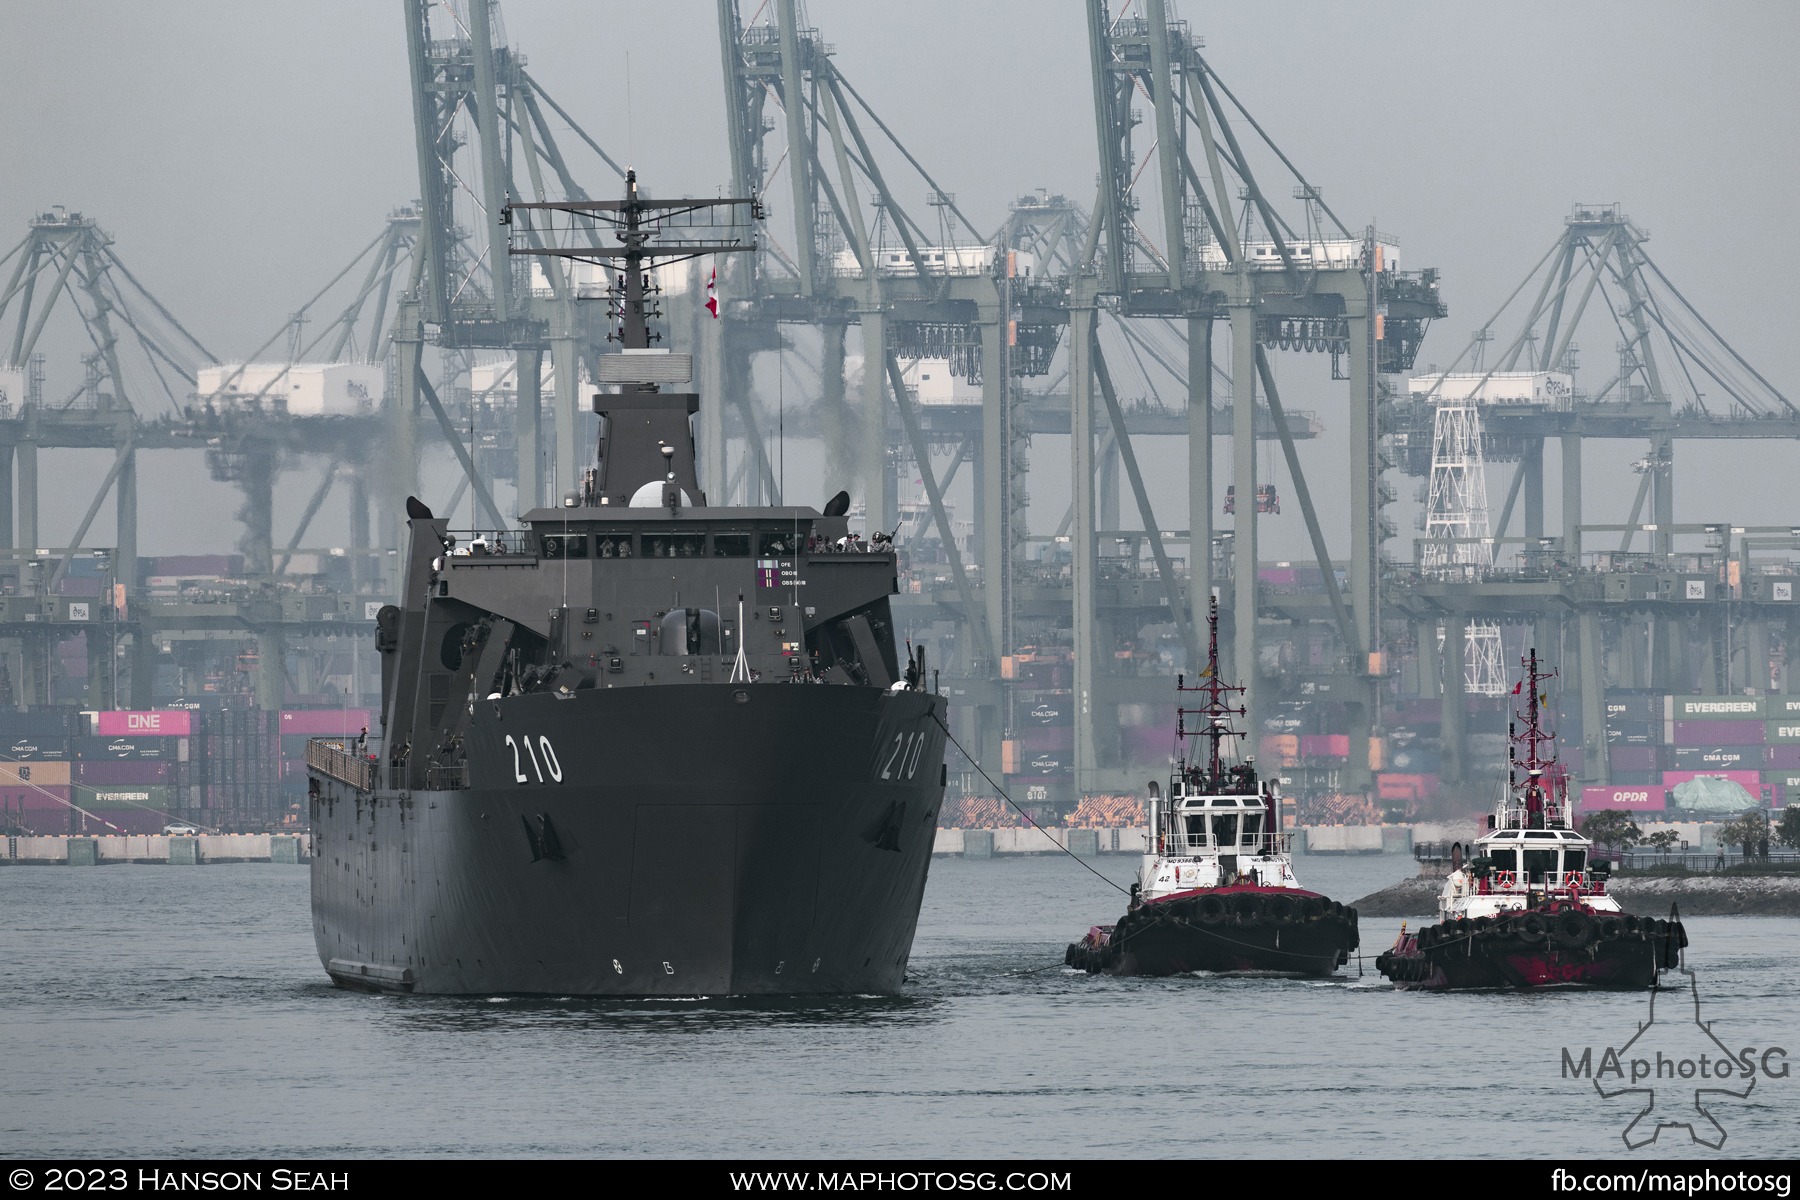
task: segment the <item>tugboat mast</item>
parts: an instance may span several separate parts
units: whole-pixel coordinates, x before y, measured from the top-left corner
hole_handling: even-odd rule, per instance
[[[1177,692],[1197,692],[1206,697],[1198,709],[1178,708],[1178,739],[1184,749],[1188,736],[1206,737],[1210,742],[1203,786],[1210,790],[1218,788],[1225,778],[1221,742],[1225,737],[1243,737],[1243,732],[1230,728],[1227,718],[1246,716],[1245,708],[1232,706],[1227,699],[1230,693],[1241,694],[1247,689],[1224,684],[1220,678],[1218,652],[1218,603],[1216,595],[1209,602],[1208,625],[1209,630],[1208,665],[1203,673],[1204,683],[1191,687],[1187,686],[1183,675],[1177,675]],[[1192,731],[1185,729],[1185,718],[1191,715],[1204,718],[1206,723],[1203,728]],[[1182,770],[1184,777],[1189,772],[1184,755]]]

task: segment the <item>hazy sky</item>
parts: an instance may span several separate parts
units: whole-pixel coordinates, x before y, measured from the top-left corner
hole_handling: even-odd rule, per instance
[[[1572,202],[1618,202],[1653,235],[1649,251],[1703,313],[1780,389],[1800,398],[1793,291],[1800,255],[1785,205],[1800,189],[1800,81],[1790,63],[1800,43],[1800,6],[1784,3],[1507,3],[1181,4],[1223,77],[1353,227],[1370,221],[1402,240],[1407,267],[1438,266],[1452,315],[1432,331],[1420,360],[1446,362],[1552,242]],[[59,202],[98,218],[136,274],[222,357],[246,355],[379,229],[385,212],[417,194],[401,7],[367,0],[309,0],[302,4],[63,2],[48,4],[1,4],[0,243],[12,245],[30,213]],[[808,6],[843,71],[981,226],[997,225],[1010,198],[1041,186],[1090,203],[1096,164],[1083,8],[1071,0],[839,1]],[[663,192],[708,191],[727,180],[715,6],[702,1],[513,0],[503,6],[506,33],[543,87]],[[1678,519],[1786,522],[1800,517],[1794,446],[1681,447]],[[200,519],[144,522],[144,553],[222,549],[233,537],[230,490],[202,481],[195,459],[148,454],[143,484],[181,496]],[[61,451],[46,470],[45,540],[70,532],[104,460]],[[1639,445],[1595,447],[1587,473],[1591,520],[1623,519]],[[1322,356],[1280,356],[1289,402],[1320,410],[1333,434],[1344,431],[1344,386],[1324,383]],[[1033,524],[1054,524],[1067,497],[1063,451],[1041,438]],[[1343,478],[1330,437],[1306,450],[1317,493]],[[1268,522],[1270,555],[1302,553],[1304,536],[1295,515]],[[1144,451],[1175,503],[1184,455],[1174,446]],[[311,483],[298,479],[285,492],[276,535],[283,540]],[[1587,343],[1588,383],[1608,377],[1612,345]],[[80,378],[73,352],[49,365],[53,393]],[[919,204],[924,186],[905,182],[901,202]],[[590,169],[589,190],[608,191],[611,177]]]

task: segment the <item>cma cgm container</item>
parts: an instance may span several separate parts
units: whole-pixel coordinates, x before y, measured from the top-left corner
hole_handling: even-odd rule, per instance
[[[1760,769],[1764,762],[1765,747],[1757,746],[1687,747],[1676,746],[1668,749],[1668,768],[1675,770],[1717,770]]]

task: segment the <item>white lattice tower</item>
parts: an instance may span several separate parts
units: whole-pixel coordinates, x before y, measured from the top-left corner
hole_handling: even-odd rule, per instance
[[[1421,569],[1438,578],[1475,579],[1493,565],[1493,548],[1489,538],[1489,519],[1479,409],[1471,400],[1438,404],[1434,416],[1434,439],[1426,518],[1427,541],[1421,551]],[[1497,695],[1504,693],[1504,667],[1498,626],[1490,622],[1469,622],[1464,651],[1465,691],[1470,694]],[[1440,649],[1444,632],[1439,627]]]

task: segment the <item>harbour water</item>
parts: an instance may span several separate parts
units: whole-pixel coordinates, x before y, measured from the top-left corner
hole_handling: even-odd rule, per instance
[[[334,990],[319,969],[309,930],[307,869],[280,865],[45,867],[0,871],[0,1017],[7,1102],[0,1106],[0,1154],[44,1156],[570,1156],[903,1158],[1024,1156],[1063,1160],[1136,1157],[1279,1156],[1576,1157],[1629,1154],[1620,1134],[1647,1100],[1641,1093],[1602,1098],[1592,1080],[1565,1077],[1561,1052],[1623,1046],[1650,1013],[1647,994],[1436,995],[1392,992],[1372,967],[1400,919],[1363,921],[1363,956],[1332,980],[1089,977],[1061,967],[1064,944],[1122,911],[1123,895],[1062,856],[934,862],[905,995],[828,1001],[639,1003],[554,999],[377,997]],[[1702,917],[1688,922],[1702,1018],[1731,1050],[1799,1047],[1800,919]],[[1800,1079],[1759,1076],[1749,1096],[1705,1099],[1728,1136],[1721,1152],[1694,1145],[1685,1129],[1667,1129],[1642,1157],[1794,1156]],[[1346,903],[1412,872],[1410,857],[1301,858],[1302,880]],[[1692,998],[1663,992],[1656,1029],[1623,1057],[1692,1049]],[[1661,1081],[1657,1112],[1693,1115],[1695,1081]],[[1137,859],[1118,855],[1089,862],[1112,882],[1128,883]]]

